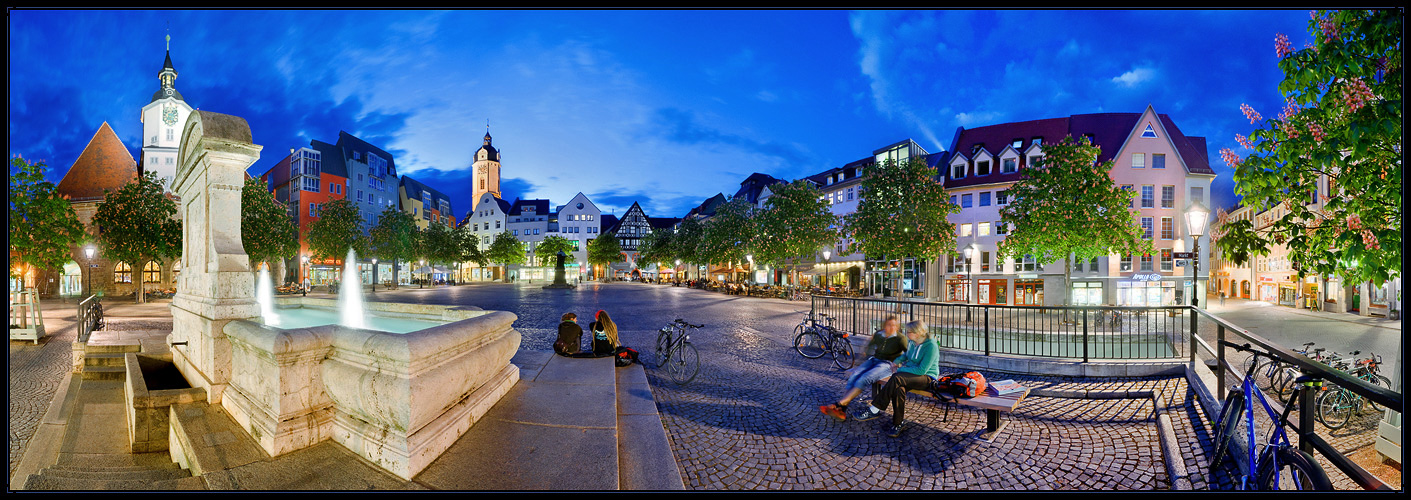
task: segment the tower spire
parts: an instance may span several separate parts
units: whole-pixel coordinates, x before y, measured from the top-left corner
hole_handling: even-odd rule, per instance
[[[167,23],[167,27],[166,31],[167,31],[165,38],[166,42],[166,49],[169,53],[170,49],[170,23],[168,19]]]

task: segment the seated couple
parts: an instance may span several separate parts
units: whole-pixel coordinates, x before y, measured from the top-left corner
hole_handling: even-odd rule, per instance
[[[558,337],[553,346],[555,353],[562,356],[584,358],[607,357],[630,351],[636,353],[629,348],[621,346],[619,342],[617,326],[603,309],[596,312],[596,321],[590,322],[589,329],[593,334],[591,351],[582,351],[581,340],[584,331],[576,322],[576,314],[570,312],[563,315],[558,330]]]
[[[863,421],[878,417],[889,405],[893,406],[892,422],[885,432],[892,437],[899,436],[904,425],[904,408],[907,391],[915,389],[923,390],[929,388],[932,380],[939,375],[939,349],[930,336],[929,328],[923,321],[911,321],[905,325],[905,336],[898,335],[898,319],[893,315],[884,320],[882,331],[875,334],[864,352],[871,354],[859,367],[850,370],[843,397],[836,403],[819,407],[822,412],[840,421],[846,420],[848,404],[860,394],[863,388],[876,383],[882,383],[882,389],[874,394],[874,401],[865,408],[858,408],[852,415],[856,420]]]

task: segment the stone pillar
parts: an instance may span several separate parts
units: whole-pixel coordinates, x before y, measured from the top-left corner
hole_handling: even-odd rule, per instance
[[[182,269],[177,282],[178,292],[171,305],[174,320],[173,331],[168,338],[175,364],[192,386],[207,389],[207,402],[218,404],[231,376],[231,345],[224,332],[225,325],[232,320],[254,318],[260,316],[254,295],[254,276],[242,243],[240,222],[241,198],[245,169],[258,159],[261,146],[252,144],[248,123],[239,117],[204,111],[194,111],[188,119],[180,141],[177,173],[172,185],[181,202],[179,208],[182,221]]]

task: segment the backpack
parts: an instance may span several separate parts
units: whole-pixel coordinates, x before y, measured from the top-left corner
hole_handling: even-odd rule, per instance
[[[958,397],[973,398],[985,392],[987,385],[985,378],[978,372],[973,371],[964,373],[955,373],[944,375],[935,379],[933,391],[948,393]]]
[[[623,367],[631,365],[634,362],[639,362],[638,357],[638,353],[636,350],[629,348],[623,348],[615,354],[614,362],[616,367]]]

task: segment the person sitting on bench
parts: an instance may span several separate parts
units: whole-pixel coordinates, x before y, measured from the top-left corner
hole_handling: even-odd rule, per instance
[[[887,436],[899,437],[905,423],[904,414],[905,400],[908,390],[925,390],[930,388],[932,379],[939,376],[939,350],[926,324],[920,320],[907,323],[904,329],[911,343],[905,354],[897,358],[897,372],[890,377],[867,411],[859,412],[856,418],[861,421],[869,420],[875,418],[890,405],[894,406],[891,426],[886,429]]]
[[[864,350],[869,356],[859,367],[850,371],[845,387],[845,395],[834,404],[821,406],[820,411],[841,421],[846,419],[848,404],[861,393],[863,388],[889,377],[897,370],[893,360],[905,352],[908,346],[907,337],[898,334],[899,322],[897,316],[888,316],[883,322],[881,331],[875,334]]]

